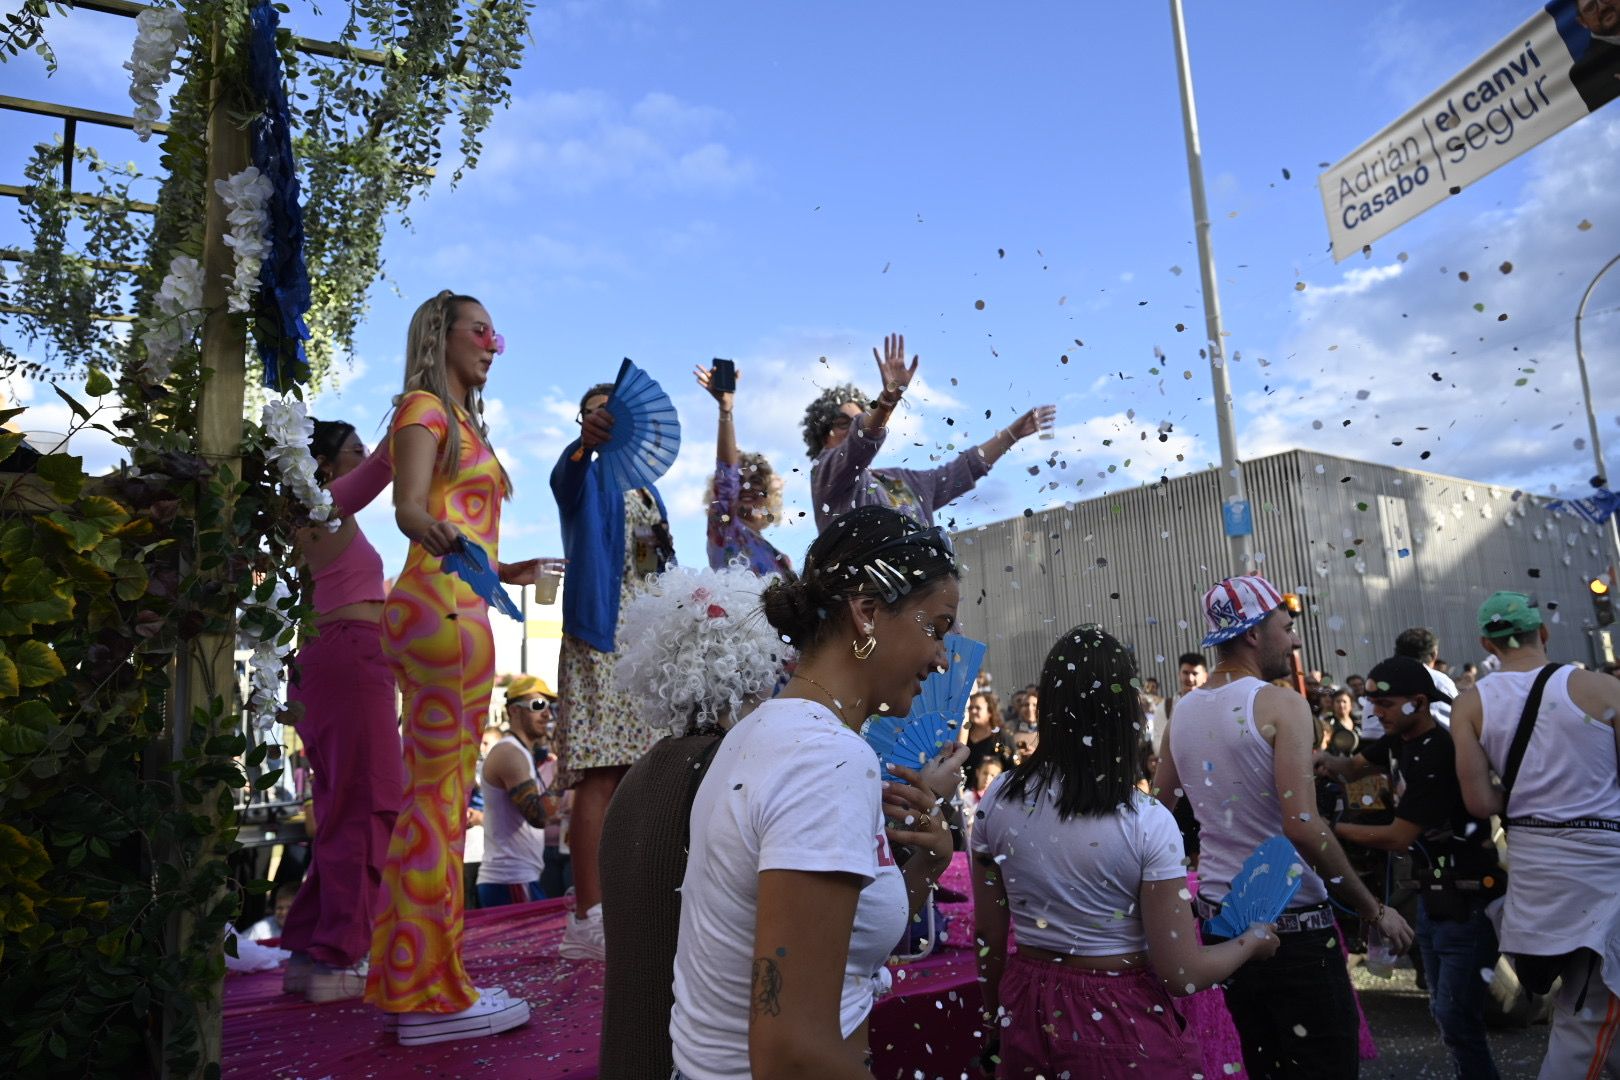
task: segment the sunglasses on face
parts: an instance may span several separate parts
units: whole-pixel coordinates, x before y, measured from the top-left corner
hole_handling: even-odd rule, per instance
[[[495,331],[493,327],[480,321],[469,324],[462,324],[459,328],[463,327],[471,333],[479,346],[498,355],[504,353],[505,345],[504,337]]]
[[[551,707],[551,703],[543,697],[526,702],[521,702],[513,703],[516,707],[523,708],[527,708],[533,712],[545,712],[549,711]]]
[[[848,430],[851,426],[855,418],[847,415],[840,414],[831,422],[830,426],[831,430],[838,431]]]

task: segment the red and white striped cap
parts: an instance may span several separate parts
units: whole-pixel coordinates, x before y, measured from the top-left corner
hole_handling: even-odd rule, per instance
[[[1268,581],[1257,574],[1225,579],[1209,590],[1204,596],[1204,606],[1210,630],[1201,643],[1203,647],[1218,645],[1238,636],[1257,625],[1274,610],[1283,605],[1283,595]]]

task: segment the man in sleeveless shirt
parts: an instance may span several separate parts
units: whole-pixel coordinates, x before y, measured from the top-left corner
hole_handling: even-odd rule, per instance
[[[1500,813],[1507,835],[1511,872],[1499,927],[1501,949],[1514,958],[1521,980],[1536,990],[1537,977],[1563,976],[1540,1079],[1620,1077],[1616,1033],[1620,1028],[1620,764],[1620,682],[1602,674],[1548,663],[1548,631],[1534,602],[1523,593],[1497,592],[1478,611],[1483,645],[1500,665],[1457,699],[1451,716],[1458,776],[1469,811],[1479,817]],[[1534,715],[1515,771],[1511,761],[1518,731]],[[1527,706],[1539,683],[1541,696],[1534,711]]]
[[[1397,952],[1409,947],[1413,932],[1397,912],[1387,909],[1359,881],[1327,823],[1316,812],[1312,754],[1315,728],[1306,698],[1270,683],[1291,673],[1290,657],[1298,641],[1280,592],[1261,576],[1242,576],[1219,582],[1203,599],[1209,630],[1202,647],[1215,647],[1218,661],[1205,684],[1182,698],[1168,724],[1167,747],[1155,776],[1156,795],[1171,808],[1185,795],[1202,823],[1198,915],[1212,919],[1247,857],[1266,839],[1283,834],[1293,845],[1303,862],[1301,888],[1277,924],[1282,945],[1274,957],[1246,965],[1229,981],[1225,997],[1241,1040],[1247,1073],[1257,1080],[1359,1076],[1358,1017],[1339,937],[1327,900],[1329,881],[1340,900],[1378,928]]]
[[[483,767],[484,813],[484,852],[476,881],[480,908],[545,899],[539,882],[544,866],[546,810],[534,759],[534,745],[545,733],[555,696],[540,677],[520,674],[506,688],[506,713],[510,732],[490,750]]]

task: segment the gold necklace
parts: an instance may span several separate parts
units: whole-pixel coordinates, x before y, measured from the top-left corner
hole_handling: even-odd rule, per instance
[[[801,672],[795,672],[793,678],[807,682],[823,692],[832,704],[840,722],[848,726],[848,721],[844,714],[844,706],[839,698],[816,680]]]

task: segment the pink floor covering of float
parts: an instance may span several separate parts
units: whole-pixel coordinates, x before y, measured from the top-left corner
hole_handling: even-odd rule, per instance
[[[501,1077],[505,1080],[585,1080],[596,1077],[602,988],[600,965],[565,961],[556,956],[568,902],[557,900],[468,912],[464,948],[465,964],[476,985],[503,987],[530,1002],[530,1023],[498,1037],[409,1048],[400,1047],[384,1028],[383,1014],[359,1002],[315,1006],[281,991],[281,972],[226,976],[222,1068],[225,1077],[380,1080],[402,1077]],[[877,1005],[870,1030],[877,1078],[977,1076],[974,1066],[981,1043],[970,903],[941,905],[950,922],[950,943],[925,960],[895,967],[894,991]],[[1181,999],[1189,1021],[1202,1040],[1206,1076],[1225,1077],[1241,1059],[1239,1044],[1218,989]],[[958,855],[941,884],[965,896],[971,892],[965,855]],[[1362,1057],[1376,1053],[1363,1019]]]

